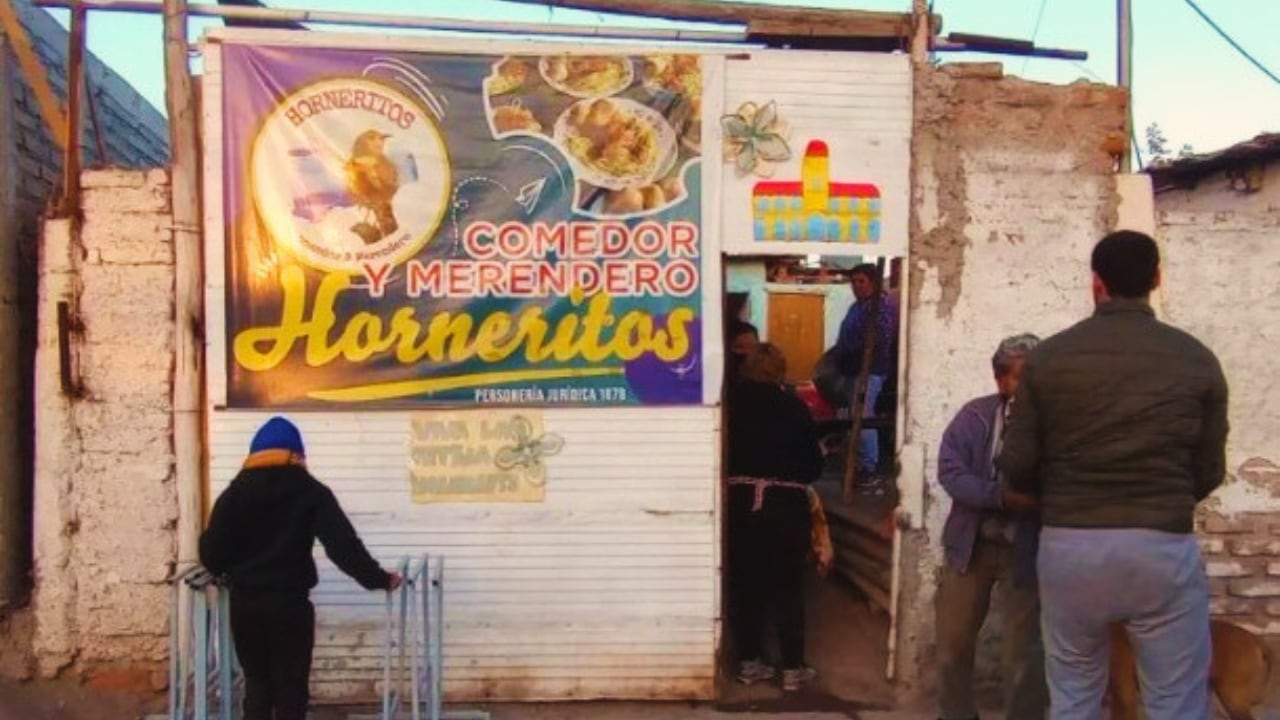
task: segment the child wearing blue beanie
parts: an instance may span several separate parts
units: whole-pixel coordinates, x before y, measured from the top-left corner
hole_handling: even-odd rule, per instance
[[[250,454],[276,449],[286,450],[301,457],[305,457],[305,452],[300,432],[294,424],[285,418],[277,416],[267,421],[255,434],[250,444]]]
[[[333,563],[367,589],[395,590],[403,581],[398,574],[385,571],[367,550],[330,489],[314,478],[306,468],[304,443],[297,427],[284,417],[272,417],[256,432],[241,470],[217,500],[199,545],[201,563],[211,572],[229,578],[231,628],[236,651],[245,675],[244,720],[305,720],[309,701],[309,679],[314,637],[314,609],[308,594],[318,581],[311,550],[318,539]]]

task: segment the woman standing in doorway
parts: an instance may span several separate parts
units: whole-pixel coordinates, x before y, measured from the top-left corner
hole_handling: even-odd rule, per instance
[[[729,385],[728,456],[729,580],[735,614],[733,624],[740,664],[737,679],[746,684],[772,679],[777,671],[762,659],[763,631],[770,622],[777,629],[784,690],[796,690],[814,678],[815,672],[804,664],[804,569],[810,546],[810,517],[806,486],[818,478],[824,465],[815,426],[804,403],[783,387],[787,364],[780,349],[765,342],[748,353],[741,369],[741,382]]]

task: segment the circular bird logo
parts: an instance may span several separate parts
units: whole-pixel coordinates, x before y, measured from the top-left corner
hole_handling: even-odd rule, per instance
[[[252,145],[250,164],[251,190],[255,207],[272,238],[304,264],[323,270],[359,274],[366,265],[396,265],[412,257],[432,238],[446,214],[451,183],[449,158],[443,137],[425,107],[391,87],[375,81],[350,78],[321,81],[304,87],[284,99],[266,119]]]

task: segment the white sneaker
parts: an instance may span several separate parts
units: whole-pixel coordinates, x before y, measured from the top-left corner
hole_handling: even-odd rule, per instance
[[[749,685],[760,682],[769,680],[776,676],[776,670],[772,667],[758,660],[750,660],[740,663],[737,680],[744,685]]]
[[[800,689],[811,682],[816,678],[817,672],[812,668],[805,666],[783,670],[783,678],[782,687],[784,691],[795,691]]]

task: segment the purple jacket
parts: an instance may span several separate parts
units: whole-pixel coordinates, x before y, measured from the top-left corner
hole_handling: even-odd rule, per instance
[[[848,376],[856,376],[860,370],[863,357],[867,322],[876,322],[876,339],[870,371],[870,375],[889,376],[895,372],[898,350],[899,311],[897,299],[885,293],[881,293],[878,317],[873,319],[868,317],[869,301],[857,301],[850,307],[841,323],[835,347],[841,371]]]
[[[967,571],[985,512],[1002,509],[1000,486],[994,481],[993,434],[995,417],[1001,402],[998,394],[973,399],[962,407],[945,431],[939,452],[938,469],[939,482],[952,499],[952,506],[943,531],[943,539],[946,561],[954,570],[963,573]],[[1015,523],[1014,546],[1014,580],[1019,585],[1035,582],[1035,566],[1039,529],[1039,516],[1035,514],[1019,516]]]

